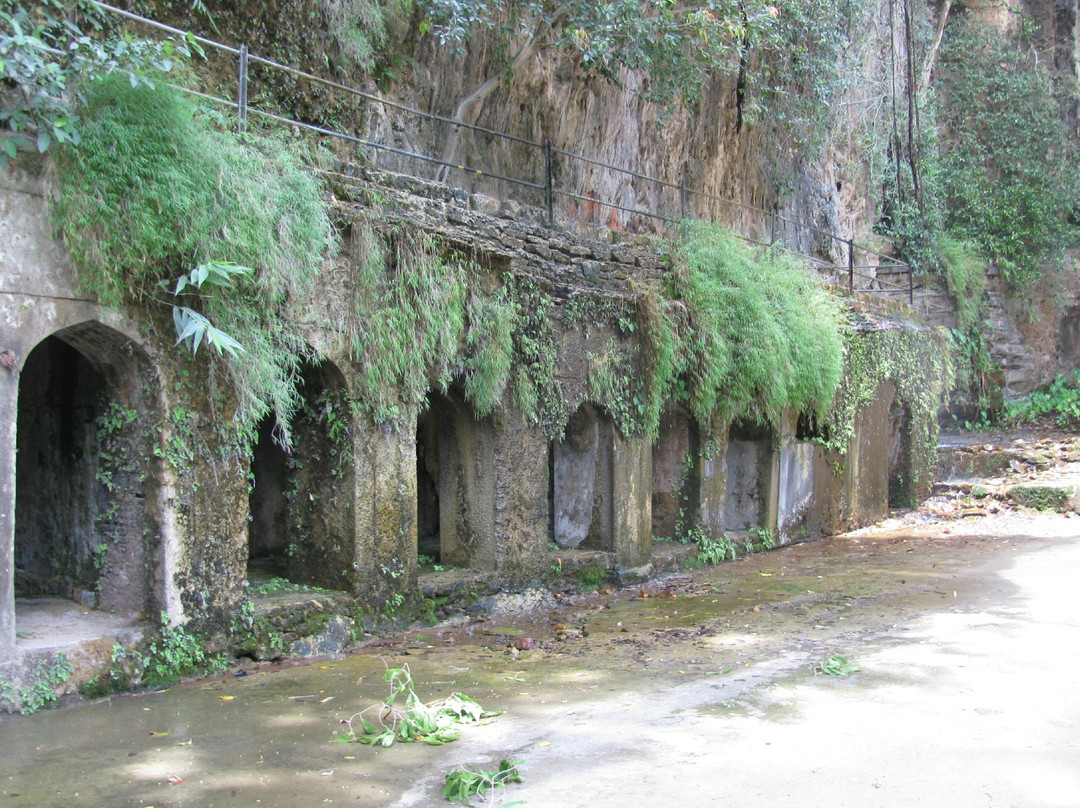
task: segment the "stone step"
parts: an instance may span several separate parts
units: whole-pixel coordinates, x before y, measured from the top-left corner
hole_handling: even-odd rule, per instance
[[[1057,483],[1041,484],[1033,483],[1010,486],[1004,491],[1008,500],[1017,505],[1041,511],[1052,511],[1063,513],[1080,509],[1080,486],[1072,482],[1062,481]]]

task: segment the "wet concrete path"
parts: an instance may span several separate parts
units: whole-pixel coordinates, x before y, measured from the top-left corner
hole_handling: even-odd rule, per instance
[[[0,723],[0,806],[135,806],[445,806],[439,794],[445,773],[464,763],[493,767],[502,758],[520,759],[523,781],[504,795],[530,806],[716,805],[721,806],[1080,806],[1080,518],[1030,513],[1007,513],[988,518],[922,523],[916,518],[857,534],[760,554],[648,587],[579,599],[555,613],[449,630],[420,629],[344,660],[224,677]],[[398,745],[386,749],[331,743],[351,714],[386,696],[383,668],[408,663],[424,699],[462,690],[503,715],[446,746]],[[816,675],[817,662],[838,653],[863,668],[846,678]]]

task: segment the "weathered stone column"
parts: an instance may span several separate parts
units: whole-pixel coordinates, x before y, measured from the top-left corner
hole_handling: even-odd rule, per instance
[[[16,450],[18,375],[14,370],[0,370],[0,657],[11,658],[15,647],[14,560]],[[6,348],[0,344],[0,350]]]
[[[366,416],[356,419],[353,431],[355,537],[351,572],[353,594],[377,608],[397,594],[410,595],[416,586],[417,551],[415,438],[412,429],[402,434],[389,428],[376,427]]]
[[[240,455],[247,447],[228,443],[233,437],[221,426],[232,421],[232,413],[215,410],[211,402],[219,392],[206,366],[208,359],[173,354],[159,366],[160,382],[165,390],[175,391],[172,407],[162,426],[160,449],[165,466],[160,490],[162,537],[163,606],[174,621],[194,621],[201,631],[225,631],[235,616],[244,594],[247,579],[249,502],[247,458]]]
[[[891,382],[880,384],[873,400],[857,412],[854,425],[854,435],[849,442],[844,473],[844,502],[842,520],[845,526],[863,525],[884,517],[888,512],[890,413],[897,389]]]
[[[613,552],[616,565],[624,567],[637,567],[649,562],[652,556],[651,524],[652,445],[648,440],[642,438],[624,439],[613,428],[611,473],[612,477]]]
[[[549,517],[548,488],[548,463],[549,441],[538,426],[527,423],[523,415],[515,410],[505,409],[496,414],[494,421],[494,438],[495,500],[494,505],[495,569],[508,579],[520,582],[531,580],[541,573],[546,546]]]

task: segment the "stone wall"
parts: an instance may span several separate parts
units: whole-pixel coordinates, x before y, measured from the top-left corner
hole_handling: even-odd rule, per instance
[[[797,413],[772,429],[718,425],[706,446],[691,419],[673,404],[656,441],[622,435],[589,390],[590,361],[607,350],[635,345],[641,335],[605,319],[576,321],[570,312],[594,300],[630,311],[636,284],[660,281],[671,266],[662,248],[647,239],[602,231],[568,233],[546,229],[532,210],[458,193],[438,184],[375,176],[334,179],[332,203],[343,229],[361,218],[377,227],[416,226],[476,262],[485,289],[513,280],[549,295],[557,345],[556,367],[569,425],[553,441],[508,399],[492,415],[479,419],[455,381],[429,394],[425,412],[410,411],[396,424],[376,424],[355,402],[358,370],[336,335],[312,323],[308,341],[322,359],[305,365],[298,383],[303,403],[288,453],[274,444],[270,419],[251,446],[230,431],[231,393],[205,351],[193,358],[171,344],[170,324],[149,308],[108,309],[80,297],[71,267],[45,225],[45,199],[32,166],[0,176],[0,301],[6,369],[0,372],[0,422],[7,438],[0,456],[0,649],[17,652],[14,600],[31,594],[73,599],[147,620],[161,613],[219,640],[242,624],[251,581],[265,572],[342,593],[328,598],[356,631],[360,615],[385,614],[420,597],[418,554],[435,555],[448,574],[483,575],[489,590],[523,588],[549,575],[549,540],[616,569],[647,575],[656,531],[715,534],[754,526],[775,531],[780,541],[799,540],[882,517],[888,505],[891,390],[863,411],[841,475],[820,447],[796,434]],[[347,256],[325,272],[310,301],[297,301],[297,312],[334,308],[339,290],[349,283]],[[381,201],[376,217],[365,203],[377,191]]]
[[[1050,384],[1059,373],[1065,373],[1080,367],[1080,275],[1076,272],[1080,255],[1074,251],[1063,266],[1042,265],[1040,279],[1021,295],[1016,295],[993,267],[989,268],[984,334],[990,359],[994,367],[987,382],[992,394],[991,406],[1019,399]],[[956,327],[953,303],[948,293],[937,284],[920,290],[914,307],[928,322],[947,328]],[[959,399],[953,403],[965,419],[977,417],[967,405],[966,399]]]

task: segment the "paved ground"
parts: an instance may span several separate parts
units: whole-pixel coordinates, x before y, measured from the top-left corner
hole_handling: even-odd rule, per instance
[[[451,629],[413,631],[350,659],[193,683],[181,688],[0,722],[0,796],[0,806],[424,806],[446,804],[438,795],[445,774],[460,764],[492,766],[502,758],[518,759],[524,780],[499,798],[532,806],[714,805],[719,806],[1080,806],[1080,517],[982,508],[987,515],[947,518],[970,510],[931,502],[922,512],[869,531],[757,555],[640,590],[593,594],[554,613]],[[505,714],[447,746],[399,745],[386,749],[329,743],[343,728],[339,721],[384,696],[383,667],[408,663],[426,699],[461,690]],[[834,653],[862,668],[846,677],[825,676],[814,668]]]

